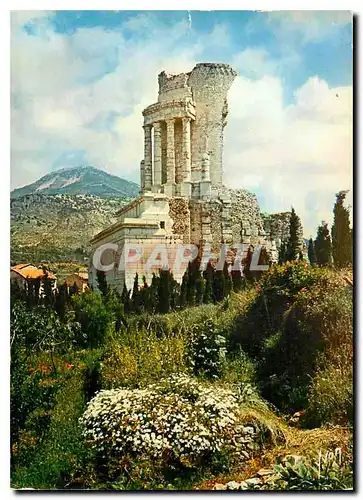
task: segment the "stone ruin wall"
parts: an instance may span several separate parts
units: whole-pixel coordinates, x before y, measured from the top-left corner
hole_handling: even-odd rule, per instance
[[[261,214],[263,224],[265,231],[270,233],[272,238],[279,242],[288,240],[289,236],[290,226],[290,222],[291,212],[281,212],[283,213],[267,214],[265,213]]]
[[[184,160],[182,152],[182,122],[180,112],[180,104],[190,118],[190,148],[191,158],[190,173],[192,182],[199,182],[202,176],[204,155],[208,153],[210,160],[210,180],[212,185],[222,185],[222,167],[223,131],[226,124],[226,117],[228,112],[227,99],[227,93],[237,74],[228,64],[212,63],[200,63],[195,66],[190,73],[170,74],[164,71],[158,77],[159,86],[158,101],[144,110],[147,116],[154,116],[154,120],[161,120],[161,152],[162,173],[167,167],[167,153],[165,120],[173,119],[174,123],[173,146],[175,157],[176,185],[178,186],[183,180],[183,164]],[[164,174],[162,184],[166,182]]]
[[[190,72],[171,75],[164,71],[158,75],[159,92],[158,95],[158,102],[166,102],[180,99],[185,98],[192,98],[192,93],[188,83]]]
[[[170,198],[170,216],[174,221],[173,234],[181,238],[184,243],[192,243],[197,245],[210,243],[213,251],[218,253],[222,242],[232,246],[241,243],[254,245],[261,244],[265,246],[273,260],[277,260],[277,247],[272,240],[285,239],[289,234],[289,227],[290,213],[280,214],[261,214],[256,195],[244,189],[229,189],[223,186],[218,189],[218,196],[205,201],[199,200],[188,200],[184,198]]]
[[[222,185],[222,162],[223,140],[223,130],[226,124],[226,118],[228,110],[227,105],[227,93],[233,82],[237,74],[231,67],[225,64],[211,63],[203,63],[197,64],[190,74],[188,80],[188,84],[191,88],[195,104],[196,118],[191,127],[192,157],[192,180],[199,180],[202,169],[202,156],[207,152],[210,156],[210,178],[212,185]]]
[[[208,205],[210,212],[211,224],[212,242],[211,242],[213,250],[217,250],[219,246],[223,239],[222,222],[222,202],[218,199],[209,201]]]
[[[276,245],[279,250],[282,242],[287,242],[289,238],[290,234],[290,224],[291,212],[280,212],[282,213],[267,214],[265,213],[261,214],[265,231],[271,234],[271,239],[274,239],[276,241]],[[304,258],[307,258],[307,248],[306,243],[303,237],[303,227],[301,223],[299,232],[300,244],[300,248],[303,254]]]
[[[169,214],[173,222],[172,230],[172,234],[181,239],[184,244],[188,244],[190,242],[191,234],[191,212],[190,214],[188,199],[180,197],[169,198]]]
[[[190,243],[200,245],[202,238],[202,227],[201,223],[202,219],[202,203],[196,200],[194,200],[189,202],[190,214],[190,225],[191,229],[190,234]]]

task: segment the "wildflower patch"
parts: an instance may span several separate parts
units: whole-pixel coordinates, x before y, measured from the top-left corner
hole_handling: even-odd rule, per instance
[[[205,457],[215,453],[226,452],[240,458],[245,458],[257,446],[254,441],[257,430],[252,426],[247,426],[242,422],[241,402],[239,394],[231,389],[200,382],[183,374],[175,374],[170,378],[142,389],[117,389],[100,391],[89,403],[81,421],[84,436],[93,449],[103,457],[128,455],[149,457],[153,459],[164,459],[179,460],[182,464],[197,465]]]

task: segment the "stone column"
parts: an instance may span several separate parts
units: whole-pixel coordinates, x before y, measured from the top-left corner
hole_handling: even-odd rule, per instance
[[[144,161],[143,159],[140,163],[140,193],[143,193],[145,189],[145,185],[144,168]]]
[[[200,187],[200,196],[203,200],[204,199],[210,198],[211,194],[210,168],[210,157],[208,153],[207,152],[203,154],[202,163],[202,167]]]
[[[210,157],[208,153],[207,152],[203,154],[202,161],[202,167],[201,180],[209,182],[210,180]]]
[[[191,179],[191,144],[190,125],[190,121],[191,121],[189,117],[182,117],[182,149],[183,171],[183,181],[189,182]]]
[[[144,187],[145,191],[150,191],[152,184],[152,139],[151,135],[152,129],[152,125],[143,125],[144,131]]]
[[[175,184],[175,156],[174,133],[174,119],[170,119],[166,121],[167,129],[167,184]]]
[[[162,162],[161,139],[161,123],[156,121],[153,125],[154,129],[154,185],[162,185]]]
[[[166,122],[167,129],[166,148],[166,159],[167,181],[164,187],[164,193],[170,196],[175,196],[175,161],[174,126],[174,119],[167,119]]]

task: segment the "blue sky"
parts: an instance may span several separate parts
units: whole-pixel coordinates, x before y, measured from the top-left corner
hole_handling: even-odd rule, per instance
[[[239,52],[250,46],[265,48],[273,58],[282,59],[287,50],[298,50],[300,57],[299,65],[291,72],[282,67],[281,72],[284,76],[285,82],[286,102],[292,102],[294,89],[300,86],[311,76],[317,75],[329,81],[334,86],[348,85],[352,84],[352,59],[351,55],[352,33],[352,23],[346,23],[335,27],[326,22],[328,33],[321,37],[314,35],[302,45],[299,33],[283,41],[276,32],[276,25],[267,19],[265,13],[250,11],[213,11],[209,12],[189,11],[160,12],[156,11],[145,11],[141,14],[137,11],[59,11],[51,17],[51,23],[57,33],[71,35],[78,29],[100,27],[107,30],[119,30],[123,23],[141,15],[145,15],[151,18],[154,22],[172,28],[173,24],[191,19],[192,30],[186,33],[183,42],[187,47],[195,41],[195,34],[212,32],[216,25],[224,25],[228,31],[229,37],[229,44],[223,47],[216,53],[215,47],[211,52],[206,45],[201,55],[207,60],[222,61],[233,58],[234,54]],[[125,30],[126,38],[132,39],[133,34],[132,30]]]
[[[11,175],[13,188],[32,182],[44,174],[62,167],[90,164],[122,177],[137,181],[142,151],[142,108],[157,100],[157,74],[164,69],[174,72],[191,70],[196,61],[229,62],[239,73],[229,95],[230,112],[225,139],[225,181],[228,185],[247,188],[257,194],[263,211],[288,210],[293,204],[303,220],[306,235],[313,233],[320,220],[329,220],[335,192],[340,189],[350,189],[352,184],[352,26],[348,11],[284,11],[278,12],[224,11],[82,11],[34,12],[19,11],[12,14],[11,62],[12,82],[12,154]]]

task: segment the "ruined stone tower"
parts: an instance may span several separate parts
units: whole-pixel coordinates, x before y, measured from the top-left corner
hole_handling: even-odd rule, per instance
[[[141,165],[141,193],[149,191],[166,194],[170,196],[183,196],[196,199],[210,197],[212,186],[222,185],[222,168],[223,130],[226,124],[226,117],[228,112],[227,93],[237,74],[228,64],[199,63],[190,73],[168,74],[164,71],[158,76],[159,88],[158,102],[149,106],[143,111],[144,121],[144,159]]]
[[[189,73],[169,74],[164,71],[158,75],[159,90],[157,102],[144,109],[144,156],[140,166],[140,197],[117,212],[118,221],[95,236],[91,241],[94,251],[110,243],[114,249],[108,256],[115,264],[106,274],[108,283],[120,291],[124,285],[131,289],[136,272],[150,281],[154,270],[145,270],[145,263],[156,246],[164,246],[172,261],[180,244],[192,244],[202,247],[207,244],[217,253],[222,242],[232,246],[240,243],[264,245],[270,253],[272,260],[276,260],[277,254],[275,240],[261,215],[256,196],[248,191],[227,189],[223,184],[223,135],[228,111],[227,94],[237,74],[228,64],[210,63],[199,63]],[[142,253],[132,267],[122,265],[124,245],[139,245]],[[96,270],[91,261],[89,269],[89,284],[97,289]],[[181,267],[173,273],[176,280],[181,281],[185,269]]]

